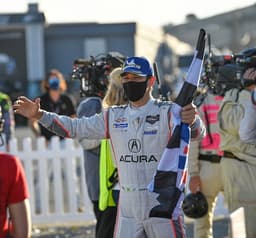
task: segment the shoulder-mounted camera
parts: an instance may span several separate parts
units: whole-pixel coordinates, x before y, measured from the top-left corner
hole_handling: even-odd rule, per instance
[[[104,97],[105,93],[107,89],[109,79],[108,78],[111,71],[115,68],[120,67],[123,65],[125,58],[123,55],[118,52],[111,52],[107,54],[101,54],[97,56],[91,56],[90,59],[75,59],[73,63],[72,79],[77,79],[81,81],[80,88],[80,97],[86,97],[95,96]]]
[[[256,48],[252,48],[246,49],[237,54],[219,55],[214,55],[211,49],[210,37],[208,34],[209,51],[208,56],[205,57],[204,65],[200,84],[207,85],[209,91],[214,94],[220,95],[224,95],[227,90],[234,88],[242,89],[253,84],[256,84],[256,81],[245,79],[243,77],[244,72],[249,68],[256,67]]]

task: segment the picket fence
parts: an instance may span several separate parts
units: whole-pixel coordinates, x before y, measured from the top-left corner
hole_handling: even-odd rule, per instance
[[[22,142],[22,148],[18,148],[18,143],[16,138],[12,139],[10,143],[10,152],[20,158],[23,164],[29,188],[32,220],[34,225],[53,225],[74,224],[79,223],[94,222],[94,216],[92,210],[90,201],[87,194],[87,190],[85,182],[85,175],[83,161],[83,151],[81,146],[75,144],[72,139],[65,139],[64,141],[60,141],[58,137],[54,137],[49,145],[47,147],[44,138],[39,138],[32,142],[30,138],[24,138]],[[37,146],[33,148],[32,144]]]
[[[20,158],[23,163],[29,188],[31,211],[33,225],[38,226],[46,225],[56,226],[65,224],[70,225],[82,225],[95,222],[95,218],[92,209],[91,203],[88,197],[85,181],[85,175],[83,157],[83,149],[71,139],[67,139],[60,141],[58,137],[53,137],[50,144],[47,147],[44,138],[38,138],[32,143],[32,138],[28,137],[23,139],[20,147],[16,138],[13,138],[10,142],[10,152]],[[224,199],[220,193],[215,210],[214,217],[228,217],[228,212],[224,205]]]

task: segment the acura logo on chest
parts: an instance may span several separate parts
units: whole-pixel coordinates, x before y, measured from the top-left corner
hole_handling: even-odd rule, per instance
[[[128,145],[129,151],[133,153],[137,153],[140,152],[141,148],[141,142],[137,139],[131,139],[130,141],[129,139]]]

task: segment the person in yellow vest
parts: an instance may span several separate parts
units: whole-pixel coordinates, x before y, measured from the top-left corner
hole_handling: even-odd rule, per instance
[[[117,207],[119,192],[117,169],[115,165],[115,161],[114,154],[111,148],[109,139],[104,139],[101,141],[100,162],[100,167],[99,171],[100,177],[100,183],[99,206],[99,210],[103,212],[104,216],[104,220],[108,223],[108,230],[109,228],[108,234],[112,233],[113,238],[116,217],[117,211]],[[125,105],[128,101],[125,95],[120,78],[121,68],[117,68],[112,71],[110,75],[110,79],[108,89],[102,103],[103,108],[106,109],[111,106],[116,105]],[[107,109],[105,115],[107,118]],[[106,131],[106,135],[108,135],[108,131]]]
[[[15,122],[12,107],[12,103],[10,97],[6,94],[2,92],[0,92],[0,105],[2,109],[2,114],[4,122],[3,128],[3,132],[4,136],[3,138],[6,143],[2,143],[6,145],[5,146],[4,150],[9,151],[9,143],[10,139],[14,137]]]

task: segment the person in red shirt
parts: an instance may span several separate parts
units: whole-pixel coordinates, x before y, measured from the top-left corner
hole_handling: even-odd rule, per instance
[[[17,238],[26,238],[30,237],[31,227],[30,208],[28,199],[29,195],[28,188],[22,164],[18,158],[8,153],[0,152],[0,238],[12,237]],[[0,137],[1,135],[3,122],[0,109]],[[10,217],[10,223],[8,218],[8,217]]]

